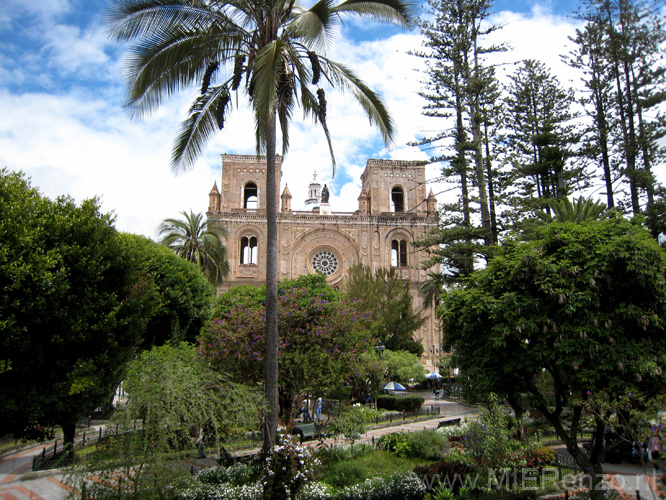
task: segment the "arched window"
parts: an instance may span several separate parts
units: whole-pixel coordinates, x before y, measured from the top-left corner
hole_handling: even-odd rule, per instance
[[[244,187],[243,198],[243,208],[252,210],[256,210],[258,207],[258,189],[256,184],[252,182],[248,182]]]
[[[257,242],[257,238],[254,236],[242,236],[241,241],[240,264],[257,264],[258,255]]]
[[[391,267],[407,267],[407,242],[404,240],[392,240],[391,245]]]
[[[405,208],[404,203],[404,192],[401,186],[395,186],[391,192],[391,210],[396,213],[400,212],[404,212]]]

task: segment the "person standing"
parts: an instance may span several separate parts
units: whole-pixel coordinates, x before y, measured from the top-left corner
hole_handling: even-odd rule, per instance
[[[316,400],[316,404],[315,411],[317,420],[321,421],[322,402],[322,398],[320,397]]]
[[[648,450],[650,453],[650,457],[653,464],[653,468],[658,468],[660,463],[660,459],[662,452],[661,437],[657,429],[654,429],[653,434],[648,443]]]

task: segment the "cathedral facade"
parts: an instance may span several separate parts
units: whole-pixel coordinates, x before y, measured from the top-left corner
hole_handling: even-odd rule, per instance
[[[413,306],[427,318],[423,327],[413,334],[414,340],[420,341],[424,348],[422,361],[426,368],[434,369],[440,355],[440,330],[432,307],[426,309],[417,290],[429,271],[438,272],[438,268],[422,269],[427,257],[425,252],[414,247],[412,243],[421,239],[430,231],[437,228],[437,201],[431,192],[426,196],[425,167],[417,162],[369,159],[361,178],[362,182],[358,210],[351,212],[331,211],[328,187],[316,183],[316,177],[310,185],[306,207],[312,206],[311,210],[294,212],[291,208],[291,195],[286,185],[279,199],[278,218],[278,280],[293,279],[304,274],[324,273],[332,286],[341,288],[347,271],[353,264],[360,262],[375,270],[380,267],[394,267],[402,279],[408,283],[413,296]],[[218,291],[223,292],[235,286],[246,284],[260,286],[265,285],[266,214],[265,210],[266,158],[252,155],[234,155],[222,154],[222,176],[220,188],[215,184],[209,195],[208,219],[217,222],[228,231],[226,244],[230,266],[230,274]],[[276,185],[280,186],[282,157],[276,157]]]

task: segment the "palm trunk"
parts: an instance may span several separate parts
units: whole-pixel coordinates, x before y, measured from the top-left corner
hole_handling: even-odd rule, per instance
[[[278,238],[277,215],[276,156],[276,118],[273,112],[266,125],[266,145],[267,167],[266,190],[267,243],[266,264],[266,345],[264,381],[267,408],[264,426],[264,452],[270,450],[276,443],[278,419],[278,345],[277,298],[277,246]]]

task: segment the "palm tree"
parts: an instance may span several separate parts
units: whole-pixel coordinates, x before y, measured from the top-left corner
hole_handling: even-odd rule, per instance
[[[336,5],[333,0],[320,0],[307,10],[293,0],[112,0],[109,18],[110,34],[121,42],[134,41],[128,61],[128,106],[136,116],[141,116],[154,110],[174,92],[201,83],[201,93],[194,101],[173,147],[172,169],[179,171],[191,167],[201,153],[207,140],[224,125],[226,115],[233,107],[232,92],[241,91],[248,97],[254,114],[257,155],[265,153],[267,165],[266,198],[267,236],[266,281],[266,322],[265,388],[267,401],[264,448],[274,446],[278,419],[277,244],[277,191],[275,171],[277,120],[281,129],[283,155],[289,147],[289,126],[296,100],[300,100],[304,113],[322,126],[335,165],[326,118],[326,91],[320,85],[314,93],[310,88],[323,80],[329,86],[349,91],[356,98],[388,144],[393,134],[393,123],[380,97],[370,89],[348,68],[325,57],[324,52],[342,15],[347,14],[409,26],[412,20],[409,5],[403,0],[344,0]]]
[[[230,268],[227,258],[227,249],[222,243],[222,239],[226,239],[227,233],[224,228],[211,225],[208,220],[204,220],[202,213],[187,213],[183,210],[182,214],[185,219],[165,219],[159,227],[160,243],[172,249],[176,254],[197,265],[212,284],[217,285],[221,283],[228,273]]]

